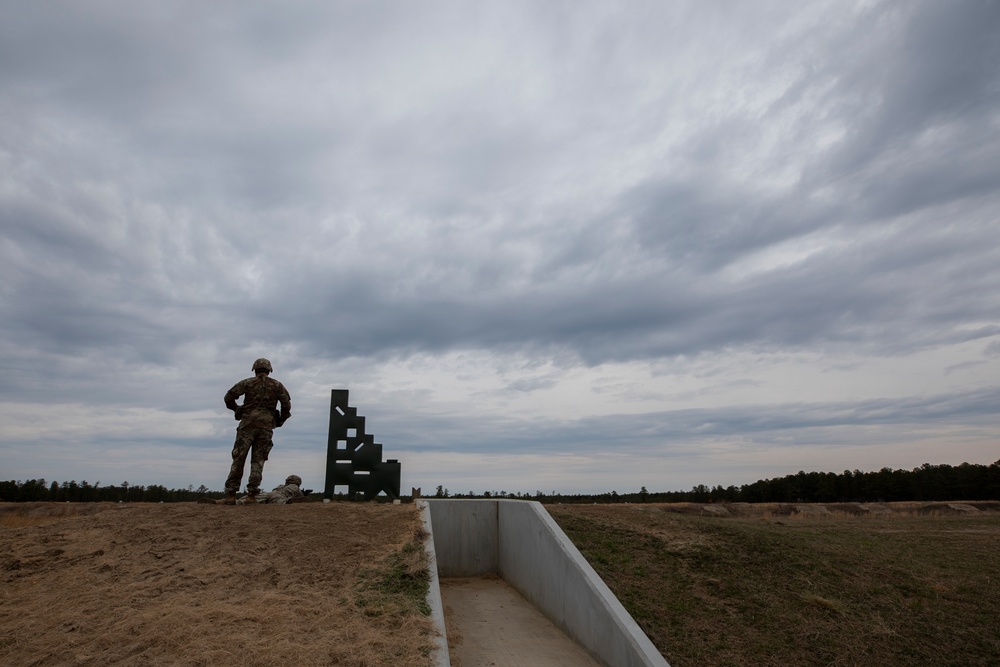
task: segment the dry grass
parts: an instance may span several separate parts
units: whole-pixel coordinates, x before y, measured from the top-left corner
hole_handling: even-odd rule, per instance
[[[547,508],[674,667],[798,665],[1000,665],[1000,588],[996,579],[1000,570],[1000,514],[997,503],[913,504],[872,506],[726,506],[720,509],[694,505],[551,506]]]
[[[35,503],[0,503],[0,528],[21,528],[46,524],[69,517],[86,516],[110,509],[116,509],[123,506],[107,503],[49,503],[37,502]]]
[[[0,663],[6,666],[79,665],[231,665],[272,667],[277,664],[369,666],[430,664],[432,625],[421,607],[427,587],[418,513],[412,505],[307,504],[235,507],[187,504],[107,506],[114,510],[75,518],[62,506],[49,506],[49,518],[42,511],[2,512],[5,527],[0,530]]]

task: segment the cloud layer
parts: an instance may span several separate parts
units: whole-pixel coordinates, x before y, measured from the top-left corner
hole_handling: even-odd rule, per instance
[[[297,415],[279,435],[271,467],[298,465],[309,486],[321,485],[329,388],[347,386],[381,442],[404,463],[404,484],[459,487],[504,457],[536,457],[487,486],[559,486],[565,492],[749,481],[794,470],[996,460],[1000,355],[1000,5],[994,2],[726,3],[642,3],[617,8],[601,3],[328,3],[264,4],[172,2],[150,7],[110,1],[55,6],[6,2],[0,33],[0,253],[1,477],[98,478],[108,457],[134,482],[220,487],[232,434],[220,397],[257,356],[268,356],[292,393]],[[79,460],[57,455],[70,442]]]

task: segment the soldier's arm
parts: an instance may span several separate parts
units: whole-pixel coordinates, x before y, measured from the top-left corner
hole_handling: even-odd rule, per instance
[[[234,385],[225,395],[224,400],[228,409],[235,412],[238,407],[236,400],[245,393],[243,387],[243,383],[242,381]]]
[[[307,502],[309,501],[308,495],[312,493],[311,489],[302,490],[297,487],[296,490],[296,495],[288,499],[287,504]]]
[[[279,391],[279,402],[281,406],[280,415],[280,420],[282,423],[288,419],[291,415],[291,403],[290,396],[286,388],[279,383],[280,386]]]

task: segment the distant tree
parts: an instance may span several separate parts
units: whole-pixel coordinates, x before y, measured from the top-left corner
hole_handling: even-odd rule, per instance
[[[5,501],[7,502],[16,501],[19,493],[19,483],[13,479],[8,481],[0,481],[0,501]]]
[[[31,502],[44,501],[48,499],[48,490],[45,479],[34,479],[26,481],[18,487],[16,501]]]

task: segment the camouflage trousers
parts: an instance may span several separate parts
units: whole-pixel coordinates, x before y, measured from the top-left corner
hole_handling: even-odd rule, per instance
[[[259,491],[262,478],[264,464],[268,459],[268,455],[273,445],[272,439],[273,428],[264,427],[253,425],[240,425],[237,430],[237,435],[232,452],[233,461],[231,467],[230,472],[225,484],[226,493],[236,493],[240,487],[248,453],[251,460],[250,472],[247,484],[247,492],[256,495]]]

